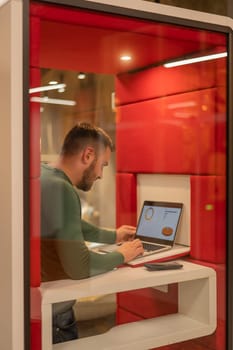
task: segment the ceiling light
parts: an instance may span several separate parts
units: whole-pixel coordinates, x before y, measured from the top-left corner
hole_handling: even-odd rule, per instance
[[[56,104],[70,106],[74,106],[76,105],[76,101],[71,100],[59,99],[50,98],[46,96],[44,97],[31,97],[30,100],[32,102],[46,103],[51,104]]]
[[[123,61],[129,61],[133,58],[131,56],[127,55],[123,55],[119,58]]]
[[[66,84],[58,84],[54,85],[51,85],[43,86],[32,88],[29,89],[29,93],[34,93],[46,91],[53,90],[58,90],[66,87]]]
[[[49,85],[54,85],[58,84],[58,82],[54,80],[55,81],[49,81]]]
[[[213,54],[204,56],[196,57],[188,59],[186,59],[175,61],[168,63],[164,64],[164,67],[169,68],[170,68],[183,65],[196,63],[199,62],[211,60],[220,58],[227,57],[227,52],[223,52],[221,53]]]
[[[86,78],[86,74],[82,72],[80,72],[77,77],[79,77],[77,78],[81,80]]]
[[[193,107],[194,107],[198,104],[194,101],[185,101],[187,102],[183,102],[168,104],[167,108],[170,109],[184,108]]]

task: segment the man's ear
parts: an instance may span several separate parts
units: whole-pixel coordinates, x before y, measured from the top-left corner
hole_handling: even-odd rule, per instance
[[[83,163],[88,165],[88,164],[92,163],[93,159],[94,161],[95,156],[95,152],[93,147],[89,146],[85,147],[82,153],[82,159]]]

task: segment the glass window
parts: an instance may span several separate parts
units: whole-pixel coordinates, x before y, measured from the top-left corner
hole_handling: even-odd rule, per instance
[[[185,350],[200,345],[204,349],[210,347],[214,349],[225,348],[226,308],[225,292],[226,242],[226,119],[227,35],[215,31],[142,19],[65,7],[44,5],[31,3],[31,126],[33,142],[31,153],[34,174],[31,179],[32,189],[39,191],[39,182],[33,181],[40,178],[39,162],[51,163],[56,162],[65,134],[79,122],[90,122],[104,129],[111,137],[115,145],[115,149],[101,179],[88,192],[78,191],[82,206],[82,218],[96,226],[114,229],[122,225],[136,225],[144,201],[183,202],[183,211],[175,242],[178,249],[158,258],[182,257],[183,261],[199,267],[210,267],[217,276],[216,288],[217,292],[216,313],[216,327],[203,333],[180,339]],[[120,291],[112,294],[111,304],[114,316],[117,308],[117,319],[110,318],[111,326],[178,314],[180,289],[179,284],[173,281],[161,289],[147,288]],[[32,260],[32,285],[39,285],[41,279],[38,237],[32,231],[31,235],[37,255],[37,261]],[[32,311],[32,339],[42,336],[34,322],[34,305]],[[40,222],[39,203],[31,218],[32,222]],[[176,349],[170,343],[177,343],[164,338],[163,344],[169,349]],[[192,314],[199,318],[198,305]],[[195,308],[195,294],[189,304]],[[104,330],[108,329],[108,322],[106,317],[101,324],[106,322]],[[35,298],[35,310],[41,301]]]

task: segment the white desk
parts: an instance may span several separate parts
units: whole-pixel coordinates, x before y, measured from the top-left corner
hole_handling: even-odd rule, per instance
[[[76,350],[88,350],[92,349],[111,350],[119,349],[130,350],[144,350],[203,336],[213,333],[216,327],[216,275],[214,270],[210,268],[188,262],[180,261],[184,267],[180,270],[157,271],[149,272],[143,267],[134,268],[126,267],[84,280],[77,281],[71,280],[67,280],[43,283],[41,287],[42,301],[42,350]],[[178,282],[178,313],[116,326],[109,331],[103,334],[54,345],[52,345],[52,329],[51,325],[52,315],[52,303],[76,299],[88,296],[134,290],[137,289],[165,285]]]

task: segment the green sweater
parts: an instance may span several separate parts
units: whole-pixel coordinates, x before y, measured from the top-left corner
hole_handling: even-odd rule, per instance
[[[115,243],[116,237],[116,231],[104,230],[88,223],[81,219],[81,203],[77,192],[66,174],[60,170],[52,168],[44,164],[41,167],[41,259],[42,281],[46,281],[69,278],[74,279],[80,279],[85,278],[111,270],[124,262],[124,258],[122,254],[118,252],[109,253],[104,255],[89,250],[84,242],[87,241],[105,243]]]

